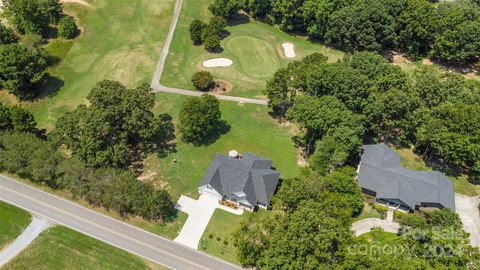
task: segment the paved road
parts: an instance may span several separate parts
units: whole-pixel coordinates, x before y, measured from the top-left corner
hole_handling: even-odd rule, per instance
[[[4,176],[0,176],[0,200],[4,201],[49,219],[56,223],[61,224],[75,230],[152,261],[174,269],[200,269],[231,270],[240,268],[205,254],[183,246],[167,239],[150,233],[96,212],[61,198],[22,184]]]
[[[0,267],[10,261],[29,245],[34,239],[38,237],[39,234],[48,228],[50,224],[45,218],[40,218],[33,216],[32,221],[19,237],[17,237],[14,242],[13,242],[4,249],[0,251]]]
[[[164,86],[160,83],[160,79],[164,69],[165,64],[173,38],[176,27],[180,16],[183,0],[177,0],[172,20],[166,40],[160,56],[160,59],[158,63],[154,74],[151,83],[151,87],[153,90],[153,92],[161,92],[172,93],[191,96],[199,96],[203,94],[202,92],[188,90]],[[239,97],[219,95],[215,95],[218,99],[222,100],[254,104],[263,105],[267,105],[267,100],[255,99]]]

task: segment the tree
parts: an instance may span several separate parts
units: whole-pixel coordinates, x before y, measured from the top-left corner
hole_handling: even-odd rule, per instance
[[[310,154],[312,144],[315,140],[324,136],[331,135],[340,143],[345,145],[347,151],[352,154],[359,150],[361,143],[361,137],[364,131],[363,126],[363,117],[354,114],[338,99],[332,96],[323,96],[319,98],[307,96],[298,96],[295,100],[295,105],[287,113],[287,117],[295,122],[301,127],[306,129],[306,153]]]
[[[23,98],[30,98],[35,95],[34,88],[44,77],[46,73],[47,62],[41,54],[35,50],[29,49],[19,44],[9,44],[0,46],[0,86],[6,88],[12,93]]]
[[[55,24],[57,23],[60,16],[63,13],[62,6],[59,0],[3,0],[4,8],[4,12],[3,14],[16,29],[22,34],[27,33],[46,35],[50,23]]]
[[[190,36],[191,40],[192,40],[194,45],[198,45],[202,44],[202,39],[204,31],[207,25],[203,22],[197,19],[192,21],[189,28]]]
[[[230,18],[238,12],[242,7],[242,1],[240,0],[214,0],[214,2],[213,3],[209,5],[209,9],[214,16],[218,16],[223,17],[226,19]]]
[[[182,134],[182,140],[187,142],[200,143],[212,136],[215,131],[217,131],[221,121],[221,114],[218,101],[214,96],[208,95],[203,95],[200,97],[192,97],[186,100],[182,105],[180,111],[179,129]]]
[[[8,172],[17,174],[22,177],[29,178],[33,181],[39,183],[44,183],[51,186],[54,186],[54,178],[57,165],[60,160],[60,156],[55,146],[49,142],[40,139],[32,133],[24,132],[9,132],[0,134],[0,166]]]
[[[215,16],[210,19],[209,23],[204,29],[203,35],[205,39],[209,36],[213,35],[219,37],[217,38],[221,39],[228,33],[226,30],[227,22],[223,17],[219,17]]]
[[[210,52],[216,52],[220,50],[221,50],[220,39],[218,36],[214,35],[208,35],[204,40],[205,49]]]
[[[71,39],[78,35],[79,31],[74,18],[70,16],[64,16],[59,20],[58,27],[58,33],[60,37],[67,39]]]
[[[328,28],[325,34],[326,41],[330,44],[348,51],[364,50],[375,51],[393,47],[395,40],[394,18],[389,14],[387,9],[379,1],[371,0],[356,1],[352,6],[347,6],[335,12],[329,17]]]
[[[12,128],[16,131],[23,132],[37,133],[40,131],[36,128],[37,124],[32,114],[26,110],[18,106],[14,106],[9,109],[9,115],[11,123]]]
[[[397,19],[398,47],[413,57],[418,57],[428,51],[432,43],[436,32],[434,8],[433,8],[432,4],[424,0],[407,0],[407,6]]]
[[[333,136],[325,136],[316,143],[315,149],[314,153],[310,156],[309,161],[310,166],[322,175],[331,171],[337,167],[343,165],[347,160],[349,154],[346,148],[343,144],[337,142]]]
[[[271,0],[245,0],[245,8],[249,13],[249,14],[258,19],[266,20],[267,15],[271,13],[273,1]]]
[[[170,151],[170,143],[174,138],[174,129],[170,116],[164,115],[155,116],[151,110],[154,106],[154,97],[148,85],[142,85],[134,89],[128,89],[119,82],[105,80],[100,82],[92,89],[87,97],[91,106],[80,105],[72,112],[67,113],[57,121],[55,130],[51,134],[53,140],[60,144],[65,144],[75,155],[89,166],[98,167],[110,166],[117,167],[127,167],[133,162],[141,158],[148,153]]]
[[[205,71],[202,71],[194,73],[191,80],[196,89],[201,90],[207,90],[211,88],[214,83],[213,78],[213,77],[210,72]]]
[[[2,24],[0,22],[0,45],[2,45],[14,43],[18,42],[18,38],[12,29],[8,28]]]
[[[443,33],[435,37],[432,50],[432,56],[444,61],[463,63],[474,63],[480,59],[480,18],[475,21],[467,21],[458,25],[453,29],[448,29]]]
[[[447,101],[425,112],[421,120],[421,125],[417,128],[415,136],[417,149],[425,151],[431,157],[435,157],[440,162],[469,170],[475,165],[475,161],[480,159],[480,144],[478,144],[480,131],[480,106],[477,104],[470,104],[454,103]]]

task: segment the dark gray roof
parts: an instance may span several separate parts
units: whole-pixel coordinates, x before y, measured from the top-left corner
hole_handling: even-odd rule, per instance
[[[259,202],[265,205],[269,205],[271,197],[278,183],[280,174],[272,169],[272,161],[262,157],[249,153],[245,153],[241,159],[234,158],[218,154],[214,158],[203,177],[199,187],[209,184],[218,192],[223,196],[255,206]]]
[[[362,156],[358,178],[358,183],[362,188],[376,192],[376,197],[384,199],[396,199],[401,201],[412,209],[424,203],[437,203],[454,211],[455,209],[454,192],[453,185],[449,179],[441,173],[436,171],[417,171],[408,169],[400,166],[400,156],[394,151],[384,144],[378,144],[374,145],[363,145],[364,152]]]

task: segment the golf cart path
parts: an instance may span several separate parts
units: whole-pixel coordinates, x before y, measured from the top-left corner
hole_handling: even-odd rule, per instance
[[[14,242],[13,242],[7,247],[0,251],[0,267],[6,264],[16,256],[29,245],[32,241],[38,237],[40,233],[47,229],[51,224],[45,219],[41,218],[33,217],[31,222],[21,235],[16,238]]]
[[[165,64],[171,45],[175,31],[180,15],[183,3],[183,0],[177,0],[172,20],[166,40],[160,56],[160,59],[158,63],[154,74],[151,83],[151,88],[154,93],[159,92],[171,93],[190,96],[200,96],[205,93],[189,90],[165,86],[160,83],[161,76],[164,70]],[[213,95],[220,100],[231,101],[242,103],[245,103],[261,105],[266,105],[268,104],[267,100],[246,98],[241,97],[218,95]]]
[[[367,218],[357,221],[352,224],[351,229],[354,233],[355,237],[369,232],[374,228],[382,228],[385,232],[396,233],[400,230],[400,223],[393,221],[393,210],[389,209],[387,213],[387,219],[384,220],[379,218]]]

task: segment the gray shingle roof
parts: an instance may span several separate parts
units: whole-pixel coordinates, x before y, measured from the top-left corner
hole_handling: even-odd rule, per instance
[[[218,154],[215,156],[203,177],[199,187],[204,186],[208,184],[223,196],[255,206],[259,202],[265,205],[269,205],[271,197],[278,183],[280,174],[272,169],[272,161],[262,157],[249,153],[245,153],[242,159],[238,159]]]
[[[396,199],[401,201],[412,209],[424,203],[436,203],[453,211],[455,210],[454,192],[453,185],[449,179],[441,173],[436,171],[417,171],[408,169],[400,166],[400,156],[384,144],[377,144],[375,145],[363,145],[364,152],[362,156],[358,179],[358,183],[362,188],[376,192],[376,197],[384,199]]]

